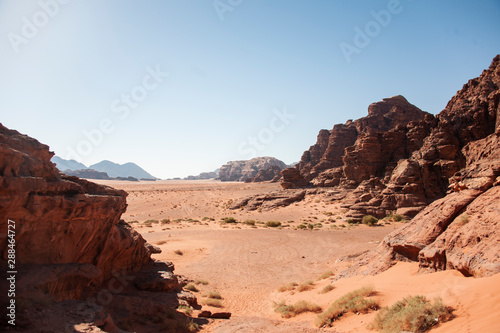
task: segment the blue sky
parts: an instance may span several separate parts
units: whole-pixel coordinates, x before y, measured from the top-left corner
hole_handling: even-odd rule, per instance
[[[426,112],[438,113],[467,80],[479,75],[500,51],[500,1],[457,1],[391,0],[387,1],[209,0],[71,0],[0,0],[0,120],[4,125],[36,138],[64,158],[72,157],[88,165],[107,159],[118,163],[135,162],[157,177],[166,178],[211,171],[228,161],[273,155],[287,163],[298,161],[305,150],[314,143],[320,129],[364,116],[369,104],[399,93]],[[344,45],[349,45],[350,52],[346,57]]]

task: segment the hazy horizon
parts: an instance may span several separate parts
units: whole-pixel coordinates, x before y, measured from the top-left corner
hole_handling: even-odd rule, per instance
[[[369,104],[398,94],[423,110],[437,115],[463,85],[486,69],[500,49],[500,2],[391,0],[363,2],[319,0],[313,3],[301,1],[226,0],[186,1],[50,0],[28,1],[0,0],[0,77],[2,124],[47,144],[60,158],[76,160],[88,166],[106,159],[121,164],[132,161],[158,178],[184,177],[214,170],[231,160],[243,160],[259,156],[273,156],[288,164],[299,161],[303,152],[315,143],[319,130],[365,116]]]

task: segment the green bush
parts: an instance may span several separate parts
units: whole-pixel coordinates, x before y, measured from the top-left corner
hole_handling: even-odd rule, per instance
[[[440,298],[436,298],[433,304],[423,296],[414,296],[405,298],[391,306],[382,308],[371,325],[372,328],[385,333],[397,333],[401,331],[420,332],[425,332],[429,330],[434,326],[440,323],[452,319],[454,310],[452,308],[445,306]]]
[[[365,215],[362,219],[362,223],[369,226],[373,226],[377,224],[378,220],[377,218],[371,215]]]
[[[232,217],[227,217],[223,219],[223,222],[226,223],[237,223],[236,219]]]
[[[274,228],[279,227],[281,226],[281,222],[277,221],[267,221],[265,224],[265,226]]]

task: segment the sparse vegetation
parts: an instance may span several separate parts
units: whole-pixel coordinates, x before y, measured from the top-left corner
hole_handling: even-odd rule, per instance
[[[163,219],[159,222],[161,222],[161,224],[167,224],[171,222],[170,219]]]
[[[350,225],[357,224],[357,222],[355,222],[352,218],[348,218],[346,222]]]
[[[405,221],[404,217],[400,214],[390,214],[383,219],[385,220],[390,220],[396,222],[403,222]]]
[[[328,271],[324,273],[318,277],[318,280],[322,280],[328,278],[333,275],[334,275],[334,272],[330,270],[331,271]]]
[[[362,223],[369,226],[373,226],[377,224],[378,223],[378,219],[375,217],[371,215],[365,215],[362,219]]]
[[[220,299],[218,300],[222,299],[222,297],[219,292],[215,291],[211,291],[209,292],[205,295],[207,298],[214,299]]]
[[[319,291],[319,294],[324,294],[334,289],[335,287],[331,284],[329,284],[327,285]]]
[[[347,312],[360,313],[366,313],[372,310],[377,310],[379,307],[377,302],[372,299],[368,299],[366,298],[374,294],[374,289],[371,287],[363,287],[347,294],[338,299],[324,312],[319,315],[316,322],[318,327],[330,326],[333,322],[341,317]]]
[[[194,281],[194,284],[197,285],[207,285],[210,283],[207,281],[202,279],[198,279]]]
[[[226,217],[222,219],[223,223],[237,223],[236,219],[233,217]]]
[[[310,290],[314,288],[314,282],[312,281],[308,281],[303,283],[299,285],[298,285],[296,290],[299,292],[302,292]]]
[[[182,311],[188,315],[190,316],[192,314],[193,310],[191,307],[184,305],[179,305],[177,309],[178,310]]]
[[[297,283],[293,282],[282,286],[277,290],[280,292],[291,291],[295,289],[298,285]]]
[[[174,253],[178,255],[181,255],[182,257],[183,253],[181,250],[175,250]]]
[[[305,312],[313,312],[317,313],[322,311],[321,307],[315,304],[310,303],[304,300],[301,300],[292,305],[287,305],[283,302],[275,303],[275,312],[280,313],[283,318],[289,318]]]
[[[434,326],[449,320],[453,317],[453,309],[444,305],[440,298],[435,299],[433,304],[423,296],[415,296],[405,298],[390,307],[385,307],[380,310],[370,328],[386,333],[396,333],[401,331],[420,332],[425,332],[429,330]]]
[[[297,230],[298,229],[302,230],[307,229],[307,225],[303,224],[301,224],[297,226]]]
[[[188,284],[183,288],[189,291],[196,292],[198,292],[199,291],[195,285],[191,283]]]
[[[458,218],[456,223],[460,226],[462,226],[468,223],[469,221],[469,216],[467,214],[463,214]]]
[[[256,222],[254,221],[256,220],[252,220],[248,219],[242,222],[244,223],[242,224],[254,226]]]
[[[265,224],[265,226],[274,228],[279,227],[281,226],[281,222],[277,221],[267,221]]]
[[[223,307],[222,302],[218,299],[208,298],[203,301],[202,304],[213,307],[221,308]]]

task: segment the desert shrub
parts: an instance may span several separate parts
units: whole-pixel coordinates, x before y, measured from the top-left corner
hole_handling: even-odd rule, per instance
[[[203,221],[209,220],[211,218],[207,217],[203,217],[202,220]]]
[[[305,312],[313,312],[317,313],[322,311],[321,307],[315,304],[310,303],[304,300],[301,300],[292,305],[287,305],[283,302],[275,304],[275,312],[280,313],[283,318],[289,318]]]
[[[205,299],[202,303],[205,305],[213,307],[221,308],[223,307],[222,303],[219,299],[207,298],[209,299]]]
[[[314,224],[309,223],[308,222],[307,227],[309,230],[313,230],[314,228]]]
[[[189,291],[196,292],[198,292],[199,291],[195,285],[191,283],[188,284],[183,288]]]
[[[329,211],[327,212],[323,212],[323,214],[325,214],[327,216],[332,216],[333,214],[334,213]]]
[[[369,226],[373,226],[377,224],[378,220],[377,218],[371,215],[365,215],[362,219],[362,223]]]
[[[159,222],[161,222],[161,224],[167,224],[171,222],[170,219],[163,219]]]
[[[355,222],[352,218],[348,218],[350,219],[347,219],[347,223],[350,224],[355,224],[358,222]]]
[[[193,311],[191,307],[189,306],[183,305],[179,305],[177,309],[178,310],[182,311],[188,315],[191,315]]]
[[[223,223],[237,223],[236,219],[232,217],[225,217],[227,218],[223,218]]]
[[[178,328],[185,331],[192,333],[200,331],[199,330],[199,325],[193,321],[191,320],[188,320],[184,321],[178,322],[177,327]]]
[[[159,223],[159,221],[155,219],[150,219],[143,222],[143,223],[147,225],[149,225],[155,223]]]
[[[281,292],[289,291],[294,290],[297,285],[298,287],[298,284],[294,282],[287,284],[280,287],[279,287],[278,291]]]
[[[281,226],[281,222],[277,221],[267,221],[265,224],[265,226],[269,227],[273,227],[273,228]]]
[[[372,287],[363,287],[347,294],[338,299],[324,312],[319,315],[316,321],[318,327],[330,326],[335,321],[348,312],[359,313],[366,313],[372,310],[378,309],[378,303],[372,299],[367,299],[367,297],[375,293]]]
[[[330,270],[331,271],[328,271],[324,273],[318,277],[318,280],[322,280],[328,278],[333,275],[334,275],[334,272]]]
[[[207,298],[214,299],[222,299],[222,297],[219,292],[215,291],[211,291],[209,292],[205,295]]]
[[[194,284],[197,285],[207,285],[210,283],[206,280],[200,279],[198,279],[194,281]]]
[[[297,226],[297,229],[302,229],[300,230],[307,229],[307,225],[303,224],[301,224]]]
[[[334,289],[334,286],[331,284],[326,285],[320,292],[319,290],[319,294],[324,294]]]
[[[174,253],[178,255],[183,255],[183,252],[180,250],[175,250]]]
[[[371,325],[375,329],[387,333],[396,333],[401,331],[420,332],[425,332],[429,330],[434,326],[440,323],[452,319],[453,313],[453,309],[444,305],[440,298],[436,298],[433,303],[428,300],[423,296],[415,296],[405,298],[391,306],[382,308]]]
[[[400,214],[389,214],[385,219],[391,220],[396,222],[400,222],[405,220],[404,217]]]
[[[462,226],[468,223],[469,221],[469,216],[467,214],[463,214],[458,218],[456,224],[457,222],[459,226]]]
[[[315,223],[314,226],[315,228],[319,228],[318,229],[323,227],[323,224],[321,223]]]
[[[297,286],[297,291],[300,292],[306,291],[310,290],[314,288],[314,282],[312,281],[307,281]]]
[[[255,221],[255,220],[248,219],[242,222],[244,223],[242,224],[254,226],[256,222]]]

